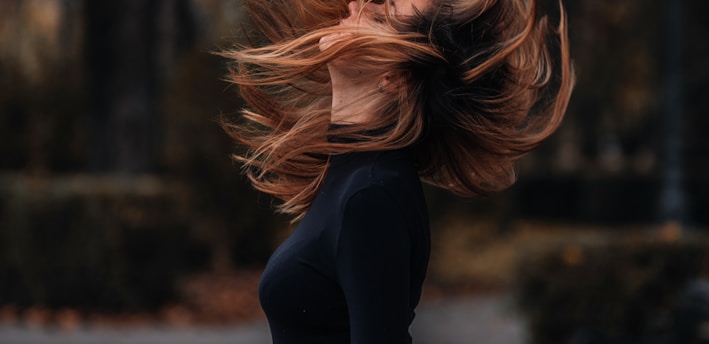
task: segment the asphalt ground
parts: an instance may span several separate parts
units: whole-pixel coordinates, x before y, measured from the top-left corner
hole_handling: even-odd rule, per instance
[[[485,296],[430,301],[419,306],[417,310],[417,316],[411,328],[411,333],[415,344],[524,344],[526,335],[523,322],[511,312],[506,298],[498,296]],[[232,326],[214,327],[176,328],[164,326],[116,328],[94,328],[86,326],[70,331],[47,327],[36,327],[0,325],[0,344],[175,344],[267,344],[271,343],[267,325],[263,321]]]

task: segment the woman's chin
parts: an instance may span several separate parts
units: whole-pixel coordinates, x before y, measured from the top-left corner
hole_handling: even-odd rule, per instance
[[[349,33],[332,33],[334,34],[327,35],[320,38],[319,45],[320,51],[324,51],[330,48],[335,44],[339,42],[344,41],[347,37],[351,37],[353,35]]]

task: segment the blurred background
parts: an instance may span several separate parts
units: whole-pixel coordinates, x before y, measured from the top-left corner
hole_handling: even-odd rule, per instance
[[[264,321],[256,297],[257,282],[266,259],[291,228],[287,218],[272,214],[271,199],[252,190],[228,156],[236,149],[216,123],[221,114],[235,114],[242,105],[236,89],[223,81],[226,62],[210,53],[236,45],[248,23],[238,0],[0,0],[0,322],[4,328],[29,327],[74,330],[88,327],[157,324],[179,327],[228,325]],[[569,14],[571,46],[579,81],[564,123],[556,135],[519,164],[520,182],[501,194],[470,200],[458,199],[442,191],[427,189],[433,232],[433,253],[422,304],[501,294],[525,328],[524,343],[709,343],[708,239],[709,132],[709,64],[708,23],[709,2],[701,0],[563,0]],[[556,1],[544,0],[540,5],[557,18]]]

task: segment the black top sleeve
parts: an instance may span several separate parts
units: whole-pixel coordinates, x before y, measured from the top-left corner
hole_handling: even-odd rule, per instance
[[[351,344],[384,344],[411,343],[408,327],[413,317],[408,290],[410,289],[411,240],[405,216],[396,201],[384,187],[371,186],[352,195],[346,204],[339,238],[337,243],[336,268],[338,278],[344,293],[349,313]]]

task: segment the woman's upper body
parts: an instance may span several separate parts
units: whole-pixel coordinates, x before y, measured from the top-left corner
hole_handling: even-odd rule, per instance
[[[426,207],[417,171],[409,152],[405,150],[356,152],[333,156],[328,172],[311,207],[293,232],[271,257],[264,272],[259,289],[260,301],[269,321],[274,344],[335,344],[356,343],[381,344],[411,343],[408,328],[414,317],[414,309],[418,303],[428,262],[430,241]]]
[[[332,155],[324,179],[319,185],[314,200],[295,230],[270,258],[259,286],[259,298],[269,321],[273,342],[279,344],[412,343],[408,329],[414,317],[414,310],[419,301],[428,263],[430,244],[428,216],[417,167],[409,149],[354,152]],[[374,89],[381,93],[395,91],[395,85],[371,68],[363,68],[347,58],[341,58],[327,64],[332,87],[332,103],[329,128],[347,129],[347,125],[336,124],[370,123],[378,113],[372,106],[381,95],[367,92]],[[375,14],[384,15],[386,11],[384,4],[371,4],[363,6],[353,1],[348,4],[349,15],[337,26],[353,28],[376,28]],[[399,0],[392,15],[411,15],[428,5],[428,0]],[[325,51],[339,41],[350,38],[349,34],[336,33],[320,38],[320,50]],[[351,143],[355,140],[342,140],[335,136],[329,142]]]
[[[536,15],[536,0],[245,0],[250,14],[265,41],[261,46],[230,51],[222,54],[235,62],[230,75],[248,106],[237,120],[223,122],[227,132],[247,149],[234,157],[244,165],[244,172],[255,188],[283,200],[278,209],[302,222],[274,254],[265,269],[259,296],[270,323],[275,343],[409,343],[408,327],[419,299],[429,255],[428,223],[420,180],[467,197],[501,190],[515,182],[514,163],[552,134],[561,122],[574,84],[563,8],[557,28],[551,28],[548,18]]]

